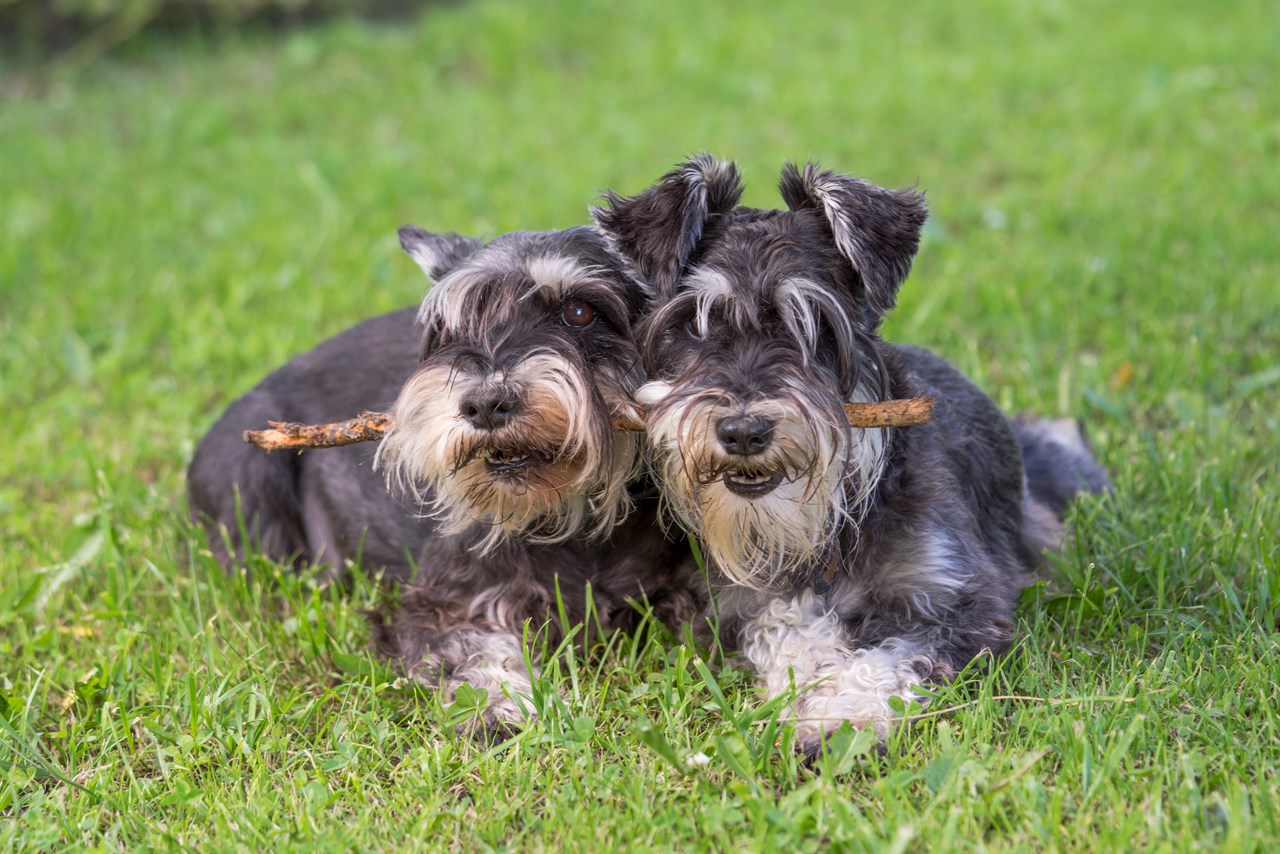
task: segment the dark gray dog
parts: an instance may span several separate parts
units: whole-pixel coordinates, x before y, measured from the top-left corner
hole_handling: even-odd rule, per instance
[[[844,720],[885,733],[892,715],[889,697],[924,699],[913,686],[950,678],[984,649],[1002,654],[1012,643],[1016,598],[1046,549],[1059,545],[1066,503],[1081,489],[1102,490],[1107,480],[1076,431],[1036,420],[1016,429],[987,397],[950,365],[923,350],[884,343],[877,330],[911,267],[927,212],[921,194],[890,190],[810,166],[784,168],[780,186],[788,211],[735,207],[741,191],[736,167],[705,156],[689,161],[634,199],[611,196],[595,216],[605,234],[653,290],[655,304],[637,334],[651,380],[636,398],[646,407],[653,466],[670,512],[700,540],[710,565],[724,642],[739,646],[772,697],[799,691],[793,707],[801,747],[811,753]],[[904,429],[853,429],[847,425],[843,404],[930,395],[937,403],[930,424]]]
[[[687,542],[666,537],[657,521],[657,495],[638,481],[642,445],[636,434],[614,429],[615,415],[633,411],[632,395],[644,379],[631,330],[645,299],[593,228],[512,233],[488,243],[406,227],[399,232],[402,246],[436,283],[417,312],[406,310],[364,322],[290,362],[232,405],[200,443],[187,475],[191,512],[207,526],[211,546],[224,564],[233,565],[250,543],[272,558],[343,567],[351,559],[404,580],[417,570],[397,609],[374,620],[376,648],[425,684],[443,684],[448,699],[463,682],[489,691],[485,727],[499,730],[524,716],[517,698],[530,692],[520,639],[525,623],[559,636],[557,588],[570,623],[584,620],[588,584],[602,627],[627,627],[638,619],[632,600],[648,599],[658,617],[673,626],[693,617],[699,605],[675,577],[692,567]],[[390,403],[397,425],[380,444],[272,456],[242,443],[242,432],[274,419],[310,422],[341,420],[365,409],[386,409]]]

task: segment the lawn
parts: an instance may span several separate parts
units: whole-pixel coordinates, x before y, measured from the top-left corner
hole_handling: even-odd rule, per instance
[[[0,59],[0,713],[0,847],[27,851],[61,848],[655,850],[1265,850],[1280,840],[1280,5],[1272,3],[664,3],[438,4],[416,20],[374,24],[338,22],[273,34],[142,36],[74,76],[24,80]],[[814,769],[803,768],[743,671],[655,632],[553,657],[537,684],[541,722],[491,748],[452,735],[459,709],[407,687],[369,661],[363,610],[378,598],[375,580],[329,589],[258,560],[250,577],[224,577],[186,520],[182,473],[195,443],[225,405],[279,363],[366,316],[417,302],[426,284],[393,238],[401,223],[481,235],[578,224],[602,188],[637,192],[684,155],[705,149],[741,162],[750,204],[773,207],[782,160],[812,158],[883,184],[926,188],[932,212],[921,254],[885,335],[946,354],[1008,409],[1083,417],[1117,488],[1112,503],[1080,506],[1074,544],[1024,597],[1016,652],[972,667],[878,755],[864,737],[845,731]]]

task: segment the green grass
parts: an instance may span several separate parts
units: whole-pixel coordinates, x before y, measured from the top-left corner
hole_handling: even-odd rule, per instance
[[[418,22],[378,27],[335,23],[270,39],[139,41],[76,78],[25,88],[7,73],[0,121],[0,843],[6,848],[265,848],[635,850],[1264,850],[1280,839],[1280,471],[1280,8],[1271,3],[1026,4],[484,4],[435,7]],[[616,637],[587,655],[553,657],[537,684],[541,723],[490,749],[452,736],[450,721],[466,711],[404,686],[368,661],[362,609],[377,597],[371,580],[338,592],[259,564],[252,581],[223,577],[184,520],[183,469],[195,442],[226,404],[272,367],[361,318],[417,301],[425,284],[392,237],[402,222],[479,234],[577,224],[602,187],[637,192],[685,154],[706,149],[741,161],[751,204],[774,206],[781,160],[810,157],[885,184],[927,188],[934,219],[887,336],[945,353],[1010,409],[1084,417],[1118,488],[1113,506],[1081,508],[1077,542],[1020,608],[1020,647],[1006,659],[979,662],[931,706],[965,706],[901,729],[883,758],[849,732],[816,771],[802,768],[745,674],[664,638]]]

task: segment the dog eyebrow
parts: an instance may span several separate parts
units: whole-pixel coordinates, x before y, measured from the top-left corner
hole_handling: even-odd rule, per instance
[[[531,285],[518,297],[521,301],[537,296],[552,304],[574,297],[582,299],[604,312],[609,321],[624,332],[629,326],[629,313],[626,301],[617,284],[609,279],[606,269],[594,265],[584,264],[574,258],[562,256],[536,256],[526,260],[523,266]]]
[[[774,292],[774,302],[777,312],[791,334],[811,352],[816,350],[821,333],[818,323],[819,319],[825,317],[832,326],[838,338],[842,340],[852,333],[852,325],[848,313],[821,285],[806,277],[790,276],[779,281]]]
[[[534,284],[520,299],[526,299],[536,293],[546,294],[550,299],[559,299],[586,284],[598,281],[603,277],[604,272],[601,268],[580,263],[577,259],[565,256],[549,255],[541,255],[525,259],[522,266],[525,273]]]
[[[462,328],[469,314],[475,311],[476,301],[499,290],[510,293],[517,301],[539,296],[552,304],[577,293],[607,311],[610,320],[621,328],[625,328],[628,312],[623,297],[610,282],[605,269],[566,255],[550,254],[519,258],[507,253],[502,256],[486,258],[483,263],[465,264],[441,278],[428,293],[420,309],[419,320],[425,324],[432,317],[438,317],[445,328],[454,330]]]
[[[754,319],[753,314],[748,315],[749,308],[738,298],[738,291],[730,278],[717,270],[703,267],[693,270],[684,280],[681,287],[685,293],[691,296],[694,308],[693,321],[700,335],[707,334],[711,312],[717,303],[724,303],[726,312],[732,314],[735,322],[744,326],[743,322]]]
[[[470,310],[473,301],[482,290],[492,287],[495,271],[491,266],[484,264],[468,263],[442,277],[427,293],[421,305],[418,316],[419,323],[426,326],[433,317],[438,318],[446,329],[455,330],[462,328]]]
[[[813,355],[821,336],[819,319],[826,317],[838,334],[846,334],[852,326],[846,311],[820,284],[804,276],[794,275],[781,277],[771,289],[763,288],[758,299],[750,298],[729,276],[717,270],[705,267],[696,269],[687,276],[682,285],[686,302],[693,304],[693,321],[700,334],[706,334],[712,310],[720,304],[733,324],[742,328],[759,327],[761,307],[771,307],[794,339],[802,345],[806,355]]]

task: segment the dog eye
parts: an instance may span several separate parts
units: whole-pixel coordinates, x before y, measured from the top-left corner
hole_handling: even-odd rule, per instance
[[[590,326],[595,320],[595,310],[589,303],[578,299],[569,299],[562,304],[562,320],[568,326],[581,329]]]
[[[699,332],[695,321],[691,320],[685,324],[685,328],[686,334],[692,338],[699,341],[703,340],[705,336]]]

